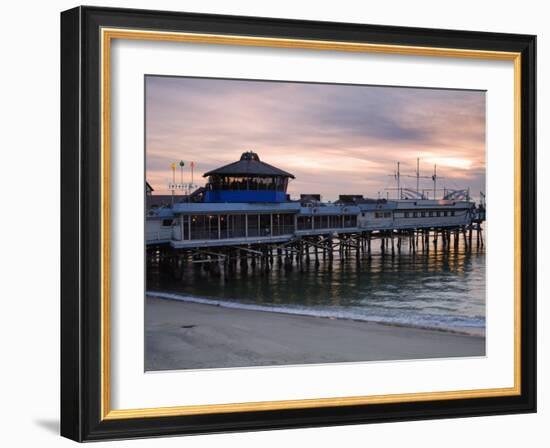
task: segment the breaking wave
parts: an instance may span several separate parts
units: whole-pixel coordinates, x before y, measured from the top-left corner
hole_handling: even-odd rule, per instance
[[[298,305],[265,305],[229,300],[222,300],[172,293],[153,291],[146,291],[148,297],[181,301],[185,302],[215,306],[226,308],[266,312],[323,318],[362,321],[397,326],[434,330],[476,336],[485,336],[485,316],[470,317],[464,316],[445,316],[433,314],[425,314],[421,315],[405,312],[396,314],[395,309],[390,310],[386,316],[382,308],[375,312],[368,312],[362,307],[327,307],[317,306],[308,308]]]

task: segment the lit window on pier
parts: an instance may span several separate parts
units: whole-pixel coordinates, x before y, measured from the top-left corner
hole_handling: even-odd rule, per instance
[[[293,234],[295,230],[294,223],[294,215],[289,213],[277,214],[267,214],[234,214],[212,215],[201,215],[183,216],[182,220],[184,228],[182,235],[184,240],[201,240],[224,239],[255,237],[267,237]]]
[[[314,230],[333,229],[357,227],[357,215],[323,215],[314,217],[304,216],[299,216],[297,222],[297,229],[302,231],[309,230]]]

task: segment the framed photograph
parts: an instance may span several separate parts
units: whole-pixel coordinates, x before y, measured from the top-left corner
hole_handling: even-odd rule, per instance
[[[536,323],[535,36],[88,7],[80,7],[61,13],[62,327],[61,434],[78,441],[536,412]]]

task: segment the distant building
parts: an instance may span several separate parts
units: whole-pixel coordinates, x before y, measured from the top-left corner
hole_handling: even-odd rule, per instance
[[[188,201],[188,196],[186,195],[155,195],[152,193],[156,190],[152,187],[147,180],[145,187],[146,193],[146,209],[149,210],[155,208],[167,207],[171,207],[172,203],[179,203]]]
[[[311,203],[317,203],[321,202],[321,195],[319,194],[300,194],[300,201],[302,204]]]
[[[363,202],[364,198],[363,195],[339,195],[339,199],[335,202],[338,204],[354,204]]]
[[[188,195],[162,195],[146,194],[146,208],[148,209],[164,207],[172,207],[172,202],[175,204],[184,202],[188,202]]]

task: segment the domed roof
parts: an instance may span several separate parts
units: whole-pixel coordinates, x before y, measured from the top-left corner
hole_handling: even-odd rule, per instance
[[[250,151],[243,153],[239,161],[226,165],[211,171],[204,174],[203,177],[207,177],[212,175],[233,176],[270,177],[275,176],[282,177],[295,178],[295,176],[287,172],[261,161],[257,153]]]

